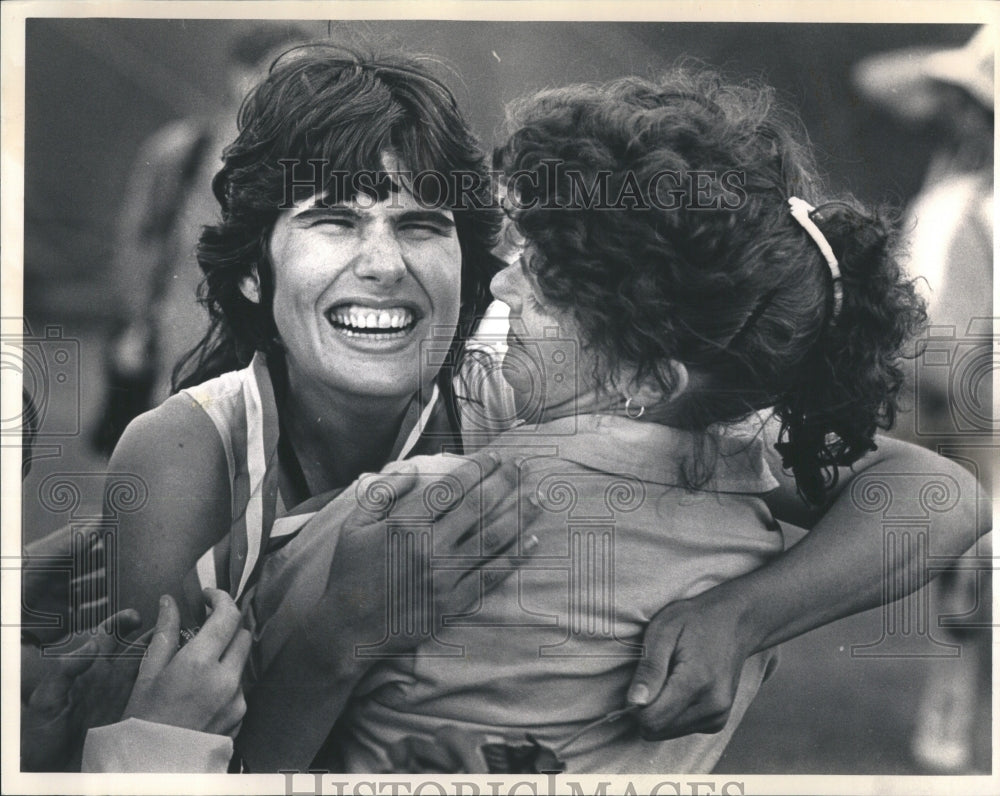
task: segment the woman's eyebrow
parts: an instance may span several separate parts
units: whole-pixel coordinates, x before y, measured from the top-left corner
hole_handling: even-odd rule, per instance
[[[308,208],[298,213],[292,217],[291,222],[305,223],[319,219],[328,218],[333,218],[357,221],[361,219],[361,215],[356,209],[340,205],[327,207],[316,207]]]
[[[431,210],[409,210],[400,213],[397,219],[397,223],[406,222],[430,222],[442,227],[450,228],[454,228],[455,224],[453,219],[450,215],[443,212]]]

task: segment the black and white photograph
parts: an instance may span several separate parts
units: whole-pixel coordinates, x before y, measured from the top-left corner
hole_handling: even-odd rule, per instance
[[[838,10],[831,3],[578,3],[186,2],[3,4],[2,444],[3,504],[3,793],[563,794],[996,793],[992,526],[1000,455],[994,232],[995,54],[1000,16],[990,4],[887,2]]]

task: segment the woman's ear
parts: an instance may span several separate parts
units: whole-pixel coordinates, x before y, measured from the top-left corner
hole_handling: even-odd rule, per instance
[[[664,401],[664,393],[656,379],[646,377],[640,381],[633,380],[628,390],[624,394],[630,401],[632,406],[646,410],[653,408]]]
[[[260,283],[258,273],[256,267],[254,267],[251,275],[244,276],[240,281],[239,286],[241,293],[250,301],[256,304],[260,304],[261,300],[260,289]]]
[[[669,396],[669,400],[674,401],[683,394],[687,389],[690,382],[688,369],[683,363],[671,360],[669,364],[669,370],[672,376],[674,385],[673,390]]]
[[[665,368],[670,380],[674,384],[673,389],[669,394],[665,393],[661,384],[653,375],[647,376],[640,380],[632,380],[629,389],[625,394],[632,397],[634,405],[651,408],[662,402],[671,402],[685,392],[689,385],[689,374],[685,365],[675,361],[671,361]]]

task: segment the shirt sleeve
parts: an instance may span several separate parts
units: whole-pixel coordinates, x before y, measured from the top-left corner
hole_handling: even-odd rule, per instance
[[[169,725],[155,723],[135,718],[130,718],[117,723],[89,730],[85,740],[82,761],[82,771],[86,773],[226,773],[233,751],[233,743],[231,738]]]

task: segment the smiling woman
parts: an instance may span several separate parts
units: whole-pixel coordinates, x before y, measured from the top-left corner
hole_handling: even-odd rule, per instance
[[[252,540],[249,559],[259,563],[274,520],[311,496],[346,486],[362,472],[379,470],[389,460],[456,444],[457,413],[453,384],[466,338],[488,303],[488,281],[500,264],[489,252],[500,226],[499,210],[489,206],[490,189],[482,152],[459,114],[451,94],[416,60],[367,57],[328,45],[308,45],[287,52],[243,102],[238,138],[228,147],[212,186],[222,208],[222,222],[204,229],[198,251],[213,328],[174,374],[181,392],[128,429],[110,465],[148,471],[148,450],[180,450],[179,434],[197,437],[178,455],[176,488],[191,497],[179,509],[172,499],[153,496],[148,512],[122,531],[122,598],[148,616],[159,593],[173,590],[202,553],[235,527]],[[455,192],[429,200],[400,176],[409,170],[474,174],[483,210],[468,209]],[[288,179],[288,163],[323,165],[319,181],[299,183]],[[169,541],[154,539],[149,527],[170,528]],[[370,181],[341,178],[364,173]]]
[[[405,188],[376,203],[359,201],[327,208],[315,208],[311,202],[281,214],[274,226],[268,250],[274,275],[273,311],[284,354],[292,395],[308,383],[323,384],[338,395],[321,397],[325,406],[350,400],[396,398],[404,402],[437,376],[437,367],[419,368],[421,344],[435,328],[456,329],[459,317],[462,253],[451,210],[426,211]],[[243,281],[244,294],[259,295],[252,277]]]
[[[268,354],[280,348],[280,335],[274,324],[275,277],[271,260],[280,245],[289,249],[288,256],[299,256],[304,245],[315,245],[318,253],[342,258],[338,265],[309,262],[315,270],[350,267],[364,270],[364,284],[393,278],[392,270],[405,267],[404,259],[431,248],[429,241],[437,241],[436,254],[459,269],[447,277],[460,292],[456,346],[460,346],[489,304],[488,282],[499,264],[490,253],[502,216],[492,202],[492,190],[479,144],[463,120],[448,89],[431,77],[423,61],[357,55],[332,46],[314,45],[294,50],[277,62],[270,77],[249,94],[241,111],[239,137],[226,149],[225,164],[212,185],[223,210],[223,223],[206,229],[199,245],[199,261],[207,278],[205,300],[213,316],[213,330],[175,373],[175,385],[183,388],[247,363],[256,349]],[[392,179],[410,173],[472,176],[470,186],[452,181]],[[250,307],[242,290],[247,277],[257,276],[260,301]],[[337,241],[357,244],[365,236],[365,253],[335,254]],[[455,322],[447,313],[438,320],[428,317],[421,328],[446,327]],[[314,179],[298,181],[292,177],[309,165]],[[404,293],[428,276],[416,278],[405,278]],[[452,308],[426,306],[438,313],[451,312]],[[370,303],[370,289],[358,293]]]
[[[274,224],[268,250],[274,283],[272,306],[287,378],[287,432],[311,494],[343,485],[364,469],[376,469],[390,457],[397,434],[392,431],[417,393],[429,394],[447,352],[423,358],[422,349],[435,330],[456,330],[459,321],[462,254],[451,210],[427,212],[405,188],[377,202],[356,200],[330,207],[315,208],[315,200],[282,213]],[[353,463],[343,453],[353,446],[345,436],[367,427],[364,453]],[[256,274],[242,279],[241,290],[250,301],[260,302],[259,280]]]

